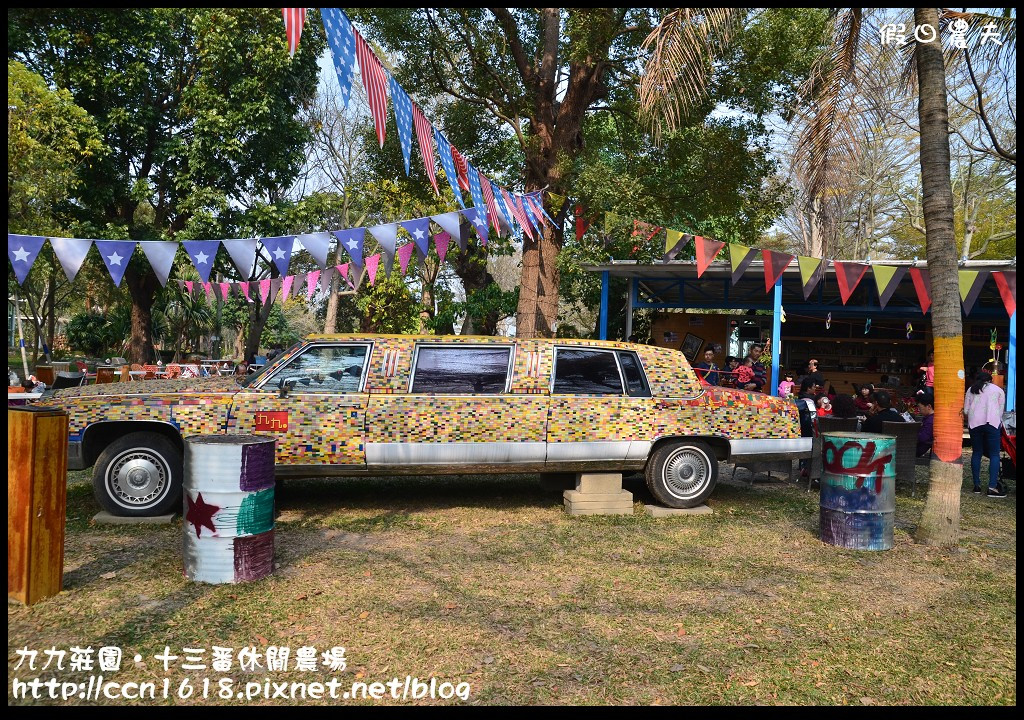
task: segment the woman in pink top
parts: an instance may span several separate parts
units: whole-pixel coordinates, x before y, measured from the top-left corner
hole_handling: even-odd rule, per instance
[[[1006,497],[1006,491],[998,481],[999,469],[1000,435],[1005,398],[1004,391],[992,382],[992,376],[989,372],[980,371],[965,396],[964,410],[972,443],[972,458],[971,462],[975,494],[981,494],[980,473],[982,454],[989,458],[989,483],[987,497]]]
[[[934,352],[929,352],[927,358],[927,363],[919,368],[920,371],[924,373],[924,385],[929,388],[934,388],[934,375],[935,371],[934,364]]]

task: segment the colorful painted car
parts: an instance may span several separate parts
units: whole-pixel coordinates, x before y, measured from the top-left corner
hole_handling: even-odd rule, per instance
[[[755,457],[773,459],[808,456],[811,439],[801,438],[797,408],[790,402],[757,393],[702,386],[681,352],[652,346],[589,340],[419,336],[321,335],[299,342],[256,375],[240,378],[163,379],[58,390],[37,404],[65,407],[70,417],[69,468],[94,467],[95,496],[105,509],[119,515],[157,515],[181,506],[184,436],[215,433],[271,435],[276,438],[276,472],[279,477],[535,472],[644,471],[652,494],[669,507],[691,507],[703,503],[716,487],[719,461]]]

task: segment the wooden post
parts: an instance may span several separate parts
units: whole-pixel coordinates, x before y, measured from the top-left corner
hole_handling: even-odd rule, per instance
[[[66,505],[68,434],[68,416],[64,411],[29,407],[17,407],[8,409],[8,597],[30,605],[60,592],[62,584]]]

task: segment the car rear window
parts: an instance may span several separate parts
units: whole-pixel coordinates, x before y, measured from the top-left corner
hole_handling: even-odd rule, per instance
[[[511,347],[480,347],[472,346],[424,347],[420,346],[416,357],[411,388],[412,393],[462,394],[498,394],[504,392],[507,384]]]
[[[556,353],[555,374],[553,392],[557,394],[600,395],[623,395],[623,387],[614,352],[605,351],[559,348]]]
[[[650,397],[651,394],[639,362],[635,353],[624,351],[619,351],[618,357],[626,384],[627,394],[632,397]]]

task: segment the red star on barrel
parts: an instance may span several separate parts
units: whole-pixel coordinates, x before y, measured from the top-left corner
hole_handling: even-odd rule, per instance
[[[221,507],[205,503],[200,492],[195,501],[187,496],[188,508],[186,515],[186,522],[190,522],[195,526],[197,538],[201,536],[201,528],[204,526],[208,527],[212,532],[217,532],[211,518],[221,509]]]

